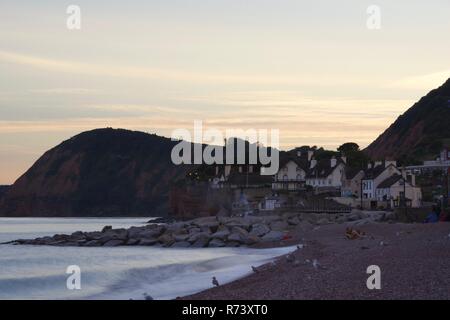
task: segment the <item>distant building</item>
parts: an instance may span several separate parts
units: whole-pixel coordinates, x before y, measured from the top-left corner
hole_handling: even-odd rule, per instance
[[[286,158],[280,163],[280,167],[278,173],[274,177],[272,185],[272,189],[277,191],[281,190],[290,191],[297,191],[305,189],[306,176],[307,168],[307,164],[304,160],[299,157],[295,158]]]
[[[381,182],[390,177],[396,174],[401,174],[400,170],[396,166],[396,161],[378,161],[374,163],[369,163],[367,168],[364,173],[364,177],[362,180],[362,198],[376,200],[376,189]],[[375,205],[371,205],[372,207]]]
[[[341,190],[341,197],[352,197],[359,198],[361,195],[361,182],[364,177],[364,170],[355,168],[346,167],[344,173]]]
[[[450,148],[446,146],[440,153],[438,159],[432,160],[424,161],[422,165],[418,165],[408,166],[405,168],[408,174],[422,174],[427,172],[431,172],[437,170],[448,171],[450,168]]]
[[[306,184],[311,186],[317,189],[330,190],[336,190],[340,191],[342,185],[342,181],[344,176],[344,172],[346,164],[342,158],[333,157],[330,159],[326,159],[318,161],[313,158],[310,162],[310,167],[306,175]]]
[[[385,206],[392,208],[397,207],[404,205],[401,201],[405,201],[407,206],[413,207],[417,207],[421,206],[422,202],[422,198],[421,189],[415,186],[414,180],[412,175],[410,179],[405,179],[402,175],[396,174],[386,179],[380,183],[376,189],[376,198],[379,204],[384,202]]]

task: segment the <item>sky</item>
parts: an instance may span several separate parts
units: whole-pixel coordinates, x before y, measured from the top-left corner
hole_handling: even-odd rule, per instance
[[[450,0],[383,0],[375,1],[353,0],[332,1],[272,0],[245,0],[83,1],[34,1],[0,0],[0,184],[11,184],[32,165],[46,150],[83,131],[103,127],[125,128],[168,136],[177,128],[192,129],[194,120],[202,120],[205,128],[280,129],[280,148],[285,149],[303,145],[315,145],[335,149],[344,142],[354,141],[364,148],[416,101],[450,77],[450,43],[448,39],[450,28]],[[67,29],[67,8],[76,4],[81,10],[81,29]],[[366,11],[373,4],[380,9],[379,29],[368,28],[367,20],[375,17]]]

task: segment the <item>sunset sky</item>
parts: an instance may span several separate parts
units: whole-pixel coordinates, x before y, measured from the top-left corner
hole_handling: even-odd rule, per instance
[[[348,0],[336,1],[236,0],[94,1],[30,1],[2,0],[0,6],[0,184],[12,184],[43,152],[79,132],[100,127],[121,127],[169,136],[174,128],[192,129],[194,119],[202,120],[206,126],[222,129],[232,128],[279,129],[282,149],[304,145],[316,145],[334,149],[345,141],[354,141],[364,147],[418,99],[450,77],[450,40],[450,0],[413,0],[380,1]],[[81,8],[81,30],[67,30],[67,6],[75,4]],[[369,30],[366,25],[368,5],[377,4],[381,10],[381,30]]]

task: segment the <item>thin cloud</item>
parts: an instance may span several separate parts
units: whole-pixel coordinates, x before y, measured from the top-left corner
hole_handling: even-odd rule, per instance
[[[247,75],[249,74],[229,74],[193,72],[153,68],[110,65],[105,65],[53,59],[44,58],[12,52],[0,50],[0,60],[6,61],[12,63],[29,66],[48,71],[106,77],[137,78],[188,82],[211,83],[248,84],[271,85],[315,85],[319,86],[330,85],[337,83],[341,85],[352,85],[357,86],[374,84],[374,80],[364,79],[357,77],[352,77],[348,75],[335,75],[334,80],[331,75],[318,76],[306,75],[293,75],[277,76],[261,74]]]

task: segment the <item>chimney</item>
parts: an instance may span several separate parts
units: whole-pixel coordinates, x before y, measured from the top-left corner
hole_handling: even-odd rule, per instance
[[[385,163],[385,167],[386,167],[392,164],[395,168],[397,165],[396,161],[394,160],[386,160]]]
[[[369,162],[367,166],[368,169],[371,169],[372,168],[372,164]]]
[[[337,160],[335,156],[334,155],[331,159],[330,164],[332,169],[333,168],[336,166],[337,162]]]
[[[312,158],[310,162],[310,167],[311,169],[315,167],[317,164],[317,160],[313,158]]]
[[[311,161],[312,158],[314,153],[312,150],[309,150],[307,154],[308,156],[308,161]]]

